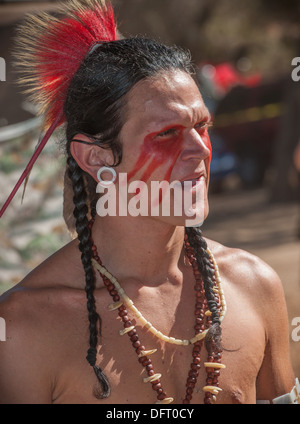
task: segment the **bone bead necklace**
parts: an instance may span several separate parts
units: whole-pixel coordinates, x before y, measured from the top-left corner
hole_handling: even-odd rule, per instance
[[[138,361],[144,368],[148,376],[143,379],[144,383],[151,383],[153,389],[156,393],[157,403],[168,404],[174,401],[173,397],[168,397],[163,389],[161,381],[162,374],[154,372],[153,364],[149,356],[155,353],[157,349],[146,349],[141,342],[133,321],[128,315],[128,309],[132,312],[133,316],[140,322],[142,326],[160,340],[168,343],[185,346],[193,345],[192,355],[193,359],[191,363],[186,382],[186,392],[183,401],[184,404],[190,404],[199,373],[201,360],[200,355],[202,344],[211,324],[210,313],[207,306],[203,282],[196,261],[193,250],[185,236],[185,245],[186,255],[193,268],[195,279],[195,286],[194,286],[196,298],[195,307],[195,336],[189,339],[179,339],[167,336],[160,332],[148,321],[144,317],[141,313],[134,305],[132,301],[127,295],[115,277],[104,267],[98,254],[96,247],[92,240],[93,265],[100,275],[113,301],[108,307],[111,312],[116,310],[123,323],[123,329],[118,333],[122,336],[127,334],[138,357]],[[221,362],[221,351],[210,352],[207,361],[203,363],[207,373],[206,384],[202,389],[205,394],[204,403],[214,403],[216,396],[221,390],[219,386],[218,379],[221,369],[226,367]],[[215,299],[218,305],[220,321],[222,321],[226,312],[226,304],[217,265],[211,252],[207,250],[209,254],[211,267],[215,270],[213,278]],[[90,228],[92,228],[93,221],[91,221]]]

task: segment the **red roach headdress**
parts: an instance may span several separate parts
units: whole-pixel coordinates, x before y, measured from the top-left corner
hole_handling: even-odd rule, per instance
[[[93,46],[99,42],[116,40],[116,27],[111,5],[104,0],[70,0],[62,5],[57,9],[57,17],[45,12],[30,16],[24,24],[19,28],[16,43],[16,63],[23,75],[19,82],[27,87],[25,92],[34,103],[38,105],[39,113],[43,115],[45,133],[28,164],[9,197],[0,211],[1,217],[22,183],[29,174],[32,167],[54,130],[65,121],[63,109],[67,91],[70,83],[85,56],[89,53]]]

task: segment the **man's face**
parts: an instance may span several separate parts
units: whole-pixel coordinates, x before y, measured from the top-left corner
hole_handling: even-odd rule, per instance
[[[126,109],[126,121],[121,131],[120,137],[123,148],[123,157],[122,162],[116,169],[118,173],[127,173],[128,184],[134,181],[141,181],[147,185],[148,190],[149,204],[162,204],[164,197],[164,193],[150,199],[150,193],[153,182],[166,181],[170,183],[177,181],[181,183],[176,186],[191,199],[191,207],[198,208],[204,220],[208,213],[207,189],[211,151],[211,147],[207,129],[210,122],[210,115],[204,104],[197,86],[192,78],[183,71],[171,71],[160,74],[153,78],[143,80],[136,84],[129,93]],[[162,216],[160,212],[158,219],[176,225],[183,225],[187,217],[184,210],[181,217],[175,216],[171,209],[170,216]],[[174,198],[173,192],[171,189],[171,205]],[[201,200],[196,202],[196,194]],[[149,206],[149,216],[152,214]],[[190,180],[188,184],[183,183]]]

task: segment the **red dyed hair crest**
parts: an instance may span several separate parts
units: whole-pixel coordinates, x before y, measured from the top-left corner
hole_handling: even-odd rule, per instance
[[[55,129],[65,122],[64,107],[67,91],[71,81],[83,60],[95,44],[105,41],[116,41],[116,27],[112,7],[106,0],[71,0],[61,4],[57,11],[61,19],[46,12],[30,16],[27,20],[19,29],[16,41],[16,64],[23,74],[18,83],[27,86],[26,92],[31,101],[38,105],[39,111],[44,117],[44,126],[46,133],[37,147],[27,166],[0,212],[1,217],[20,186],[28,175],[34,163]]]

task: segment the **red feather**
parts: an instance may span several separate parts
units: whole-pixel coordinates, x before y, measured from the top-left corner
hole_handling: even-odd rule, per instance
[[[15,54],[17,67],[25,74],[20,80],[20,84],[25,84],[29,87],[26,91],[30,96],[31,100],[39,106],[39,112],[44,115],[46,132],[21,176],[7,200],[0,211],[1,217],[22,183],[30,172],[35,162],[54,130],[65,121],[63,110],[66,96],[69,85],[84,58],[96,43],[116,40],[116,28],[112,6],[104,0],[71,0],[61,5],[59,11],[63,18],[59,19],[47,13],[30,16],[26,22],[19,29],[19,35],[16,41],[17,47]]]
[[[36,76],[36,81],[32,82],[32,73],[29,79],[34,91],[38,91],[37,96],[37,101],[42,98],[42,110],[46,115],[46,123],[48,127],[58,114],[62,111],[68,87],[83,59],[95,43],[105,41],[111,41],[116,39],[116,31],[112,7],[103,5],[103,2],[89,1],[82,2],[74,1],[70,4],[76,8],[69,10],[73,17],[67,17],[61,20],[50,21],[48,27],[43,29],[43,34],[36,45],[33,55],[31,63],[35,64],[33,72]],[[89,7],[80,9],[85,4]],[[26,78],[22,80],[26,83]],[[59,124],[63,123],[63,118]]]

